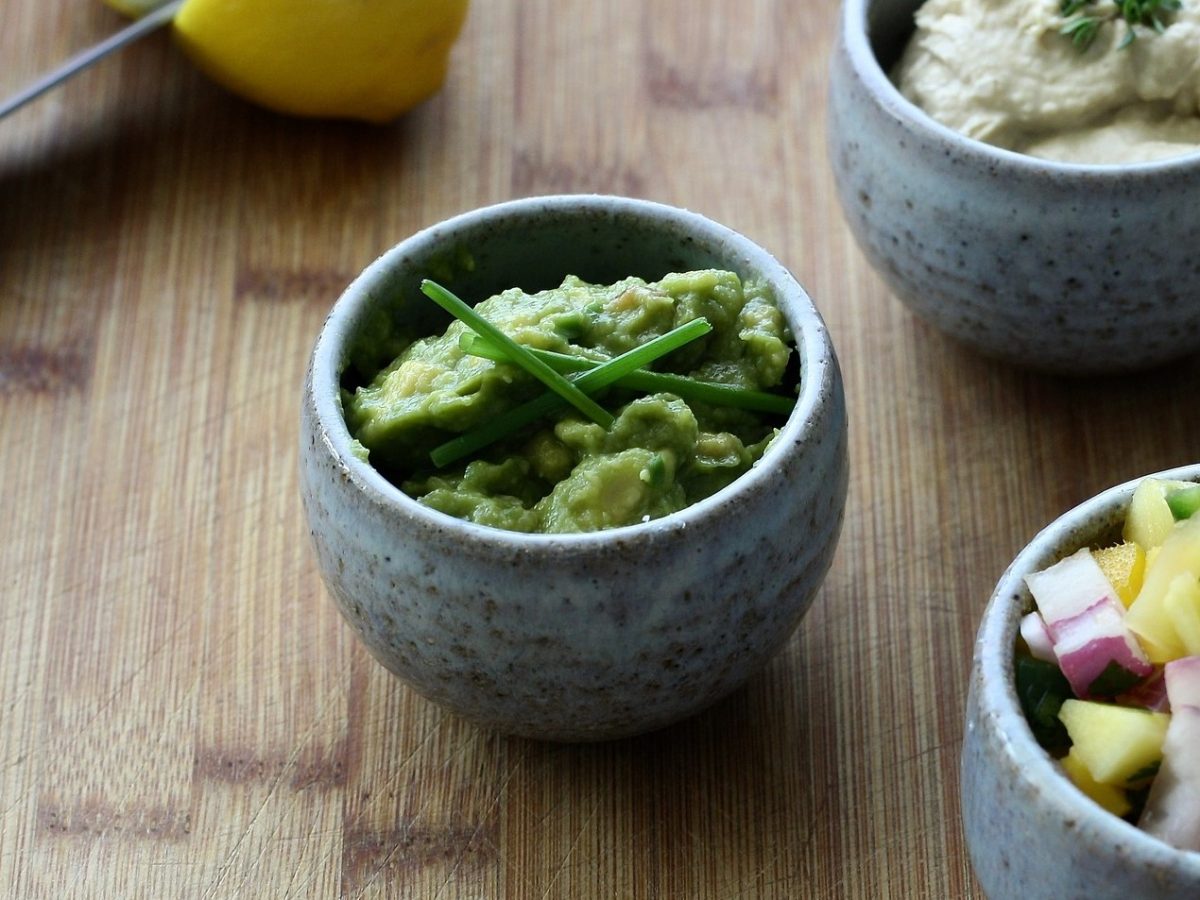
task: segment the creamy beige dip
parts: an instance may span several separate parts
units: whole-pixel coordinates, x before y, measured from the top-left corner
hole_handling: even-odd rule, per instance
[[[1122,21],[1103,25],[1090,48],[1082,53],[1060,31],[1064,21],[1059,11],[1061,0],[927,0],[916,14],[916,30],[892,76],[904,95],[936,120],[968,136],[1007,149],[1049,159],[1090,164],[1107,164],[1153,160],[1200,151],[1200,0],[1184,0],[1183,9],[1169,16],[1169,26],[1161,35],[1141,28],[1132,44],[1118,50],[1127,28]],[[1087,10],[1105,16],[1113,7],[1105,2]]]

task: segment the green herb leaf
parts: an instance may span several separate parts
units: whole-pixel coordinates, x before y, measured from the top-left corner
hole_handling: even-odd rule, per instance
[[[1137,824],[1146,805],[1150,790],[1151,784],[1144,785],[1126,790],[1126,797],[1132,807],[1122,818],[1131,824]]]
[[[660,454],[655,454],[651,459],[647,466],[640,474],[641,479],[654,488],[660,488],[664,486],[666,482],[667,472],[667,466],[664,457]]]
[[[1031,729],[1040,745],[1050,753],[1065,753],[1071,742],[1064,726],[1058,717],[1063,701],[1074,697],[1068,681],[1055,664],[1022,654],[1016,656],[1014,662],[1015,687],[1021,705]]]
[[[1097,0],[1061,0],[1060,13],[1067,22],[1060,28],[1060,33],[1070,38],[1075,46],[1082,52],[1087,50],[1094,41],[1102,25],[1112,22],[1123,21],[1126,28],[1125,34],[1117,49],[1127,48],[1137,36],[1136,26],[1147,28],[1161,34],[1170,24],[1162,15],[1179,11],[1182,7],[1182,0],[1114,0],[1111,11],[1101,15],[1089,14],[1083,10],[1095,7]]]
[[[1142,786],[1153,780],[1160,770],[1162,760],[1156,760],[1131,775],[1126,779],[1126,787],[1134,788]]]
[[[1200,510],[1200,484],[1169,491],[1166,496],[1166,501],[1173,516],[1176,521],[1187,519]]]
[[[591,392],[607,387],[619,379],[711,331],[712,325],[704,318],[698,318],[634,348],[600,365],[581,374],[571,383],[577,390]],[[560,408],[564,405],[558,395],[546,393],[510,411],[435,448],[430,455],[434,465],[440,468],[479,450]],[[521,347],[521,352],[528,354],[528,349]]]
[[[422,291],[436,303],[478,333],[505,350],[512,362],[540,381],[584,415],[607,430],[613,424],[613,417],[578,387],[531,354],[450,291],[433,281],[426,279],[421,284]]]
[[[714,405],[787,416],[794,407],[794,399],[763,391],[750,390],[719,383],[702,381],[671,373],[662,373],[639,369],[613,382],[616,386],[653,393],[672,393],[685,400],[698,401]],[[527,348],[533,354],[562,374],[587,371],[600,366],[601,362],[563,353]],[[507,356],[484,339],[472,334],[464,334],[460,340],[460,347],[465,353],[501,362],[509,361]]]
[[[1092,16],[1081,15],[1070,21],[1060,29],[1060,33],[1069,37],[1076,48],[1082,52],[1086,50],[1094,41],[1102,21]]]
[[[1088,695],[1095,697],[1114,697],[1136,686],[1141,680],[1139,676],[1125,668],[1113,659],[1106,667],[1092,682],[1088,687]]]

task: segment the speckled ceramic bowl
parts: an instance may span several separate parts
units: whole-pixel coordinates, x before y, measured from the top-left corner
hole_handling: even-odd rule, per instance
[[[845,0],[831,65],[828,112],[829,155],[845,217],[863,252],[899,299],[929,323],[983,353],[1035,369],[1077,375],[1137,370],[1200,350],[1200,214],[1200,153],[1151,164],[1105,166],[1063,165],[1003,150],[964,137],[937,123],[904,98],[886,76],[913,30],[913,15],[921,0]]]
[[[430,699],[472,720],[510,733],[557,740],[609,739],[654,729],[696,712],[739,686],[785,644],[812,601],[831,561],[841,526],[847,488],[846,415],[839,367],[824,324],[805,291],[775,259],[743,236],[691,212],[636,200],[591,195],[519,200],[460,215],[408,238],[371,265],[338,300],[317,339],[304,389],[301,428],[302,491],[322,576],[349,623],[380,662]],[[768,280],[797,341],[802,377],[797,407],[758,466],[723,491],[676,514],[647,523],[593,534],[526,535],[471,525],[420,505],[354,456],[339,402],[339,384],[362,344],[386,316],[429,334],[444,328],[444,315],[418,291],[421,277],[435,277],[472,302],[514,285],[530,290],[556,286],[567,273],[603,283],[633,274],[649,278],[699,267],[722,267]]]
[[[1130,498],[1140,478],[1100,494],[1062,516],[1037,535],[1004,573],[984,614],[974,651],[962,761],[962,811],[971,860],[981,885],[992,900],[1195,900],[1200,897],[1200,854],[1174,849],[1099,807],[1077,790],[1035,739],[1020,708],[1014,685],[1013,657],[1021,614],[1032,604],[1023,576],[1044,568],[1084,546],[1097,545],[1118,539]],[[1200,481],[1200,464],[1159,474],[1168,479]]]

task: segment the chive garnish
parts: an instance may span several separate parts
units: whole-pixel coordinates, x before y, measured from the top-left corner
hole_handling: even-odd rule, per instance
[[[697,318],[580,374],[571,384],[581,392],[599,390],[612,384],[623,377],[711,331],[711,324],[705,318]],[[436,447],[430,455],[435,466],[441,468],[483,448],[554,411],[564,405],[560,397],[550,393],[546,393],[488,422]],[[522,352],[530,355],[528,348],[521,347]]]
[[[703,381],[672,373],[662,373],[638,369],[613,382],[615,386],[653,393],[672,393],[683,399],[703,402],[713,405],[788,416],[794,406],[794,400],[778,394],[742,388],[720,383]],[[561,374],[589,371],[603,362],[567,354],[531,348],[526,348]],[[460,349],[469,354],[499,362],[509,362],[508,357],[485,339],[471,333],[465,333],[459,338]]]
[[[585,394],[583,390],[564,377],[481,316],[471,307],[447,289],[432,280],[424,279],[420,285],[423,293],[456,318],[506,352],[512,362],[540,381],[548,388],[587,417],[607,430],[613,423],[613,416]]]

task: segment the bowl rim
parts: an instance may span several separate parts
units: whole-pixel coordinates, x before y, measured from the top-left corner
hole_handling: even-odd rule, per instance
[[[953,143],[969,156],[994,165],[1014,166],[1034,174],[1044,173],[1087,181],[1120,177],[1150,178],[1200,168],[1200,149],[1157,160],[1125,163],[1081,163],[1050,160],[998,147],[965,135],[939,122],[902,94],[883,69],[868,36],[867,10],[882,0],[843,0],[839,26],[849,62],[885,112],[914,134]],[[912,0],[915,10],[924,0]]]
[[[498,549],[565,548],[600,548],[618,538],[654,541],[667,538],[722,514],[725,504],[752,487],[768,488],[767,482],[789,448],[806,444],[830,399],[830,391],[841,392],[837,360],[829,333],[810,295],[786,267],[752,239],[695,211],[650,200],[603,194],[580,193],[537,196],[509,200],[461,212],[415,232],[381,254],[351,282],[335,302],[319,332],[312,351],[306,387],[325,449],[334,456],[344,475],[377,506],[390,508],[414,523],[436,529],[460,529]],[[518,532],[471,523],[422,505],[352,452],[352,439],[341,408],[340,381],[350,329],[361,309],[378,300],[372,296],[411,252],[452,237],[458,230],[541,213],[567,215],[578,212],[632,215],[679,226],[730,248],[730,255],[771,283],[800,357],[800,388],[793,410],[760,460],[747,472],[721,490],[674,513],[645,522],[592,532],[554,534]]]
[[[1014,682],[1013,655],[1018,631],[1021,605],[1013,602],[1015,597],[1029,598],[1023,576],[1046,566],[1077,548],[1079,532],[1093,531],[1127,506],[1135,488],[1146,478],[1200,482],[1200,462],[1152,473],[1113,486],[1075,506],[1042,529],[1020,552],[1002,575],[983,615],[976,641],[973,666],[979,678],[979,703],[982,717],[993,721],[1004,755],[1015,763],[1026,782],[1038,786],[1045,803],[1065,819],[1088,823],[1095,833],[1113,842],[1124,841],[1132,853],[1166,866],[1181,867],[1200,880],[1200,852],[1175,848],[1101,808],[1075,787],[1036,740],[1021,709]]]

